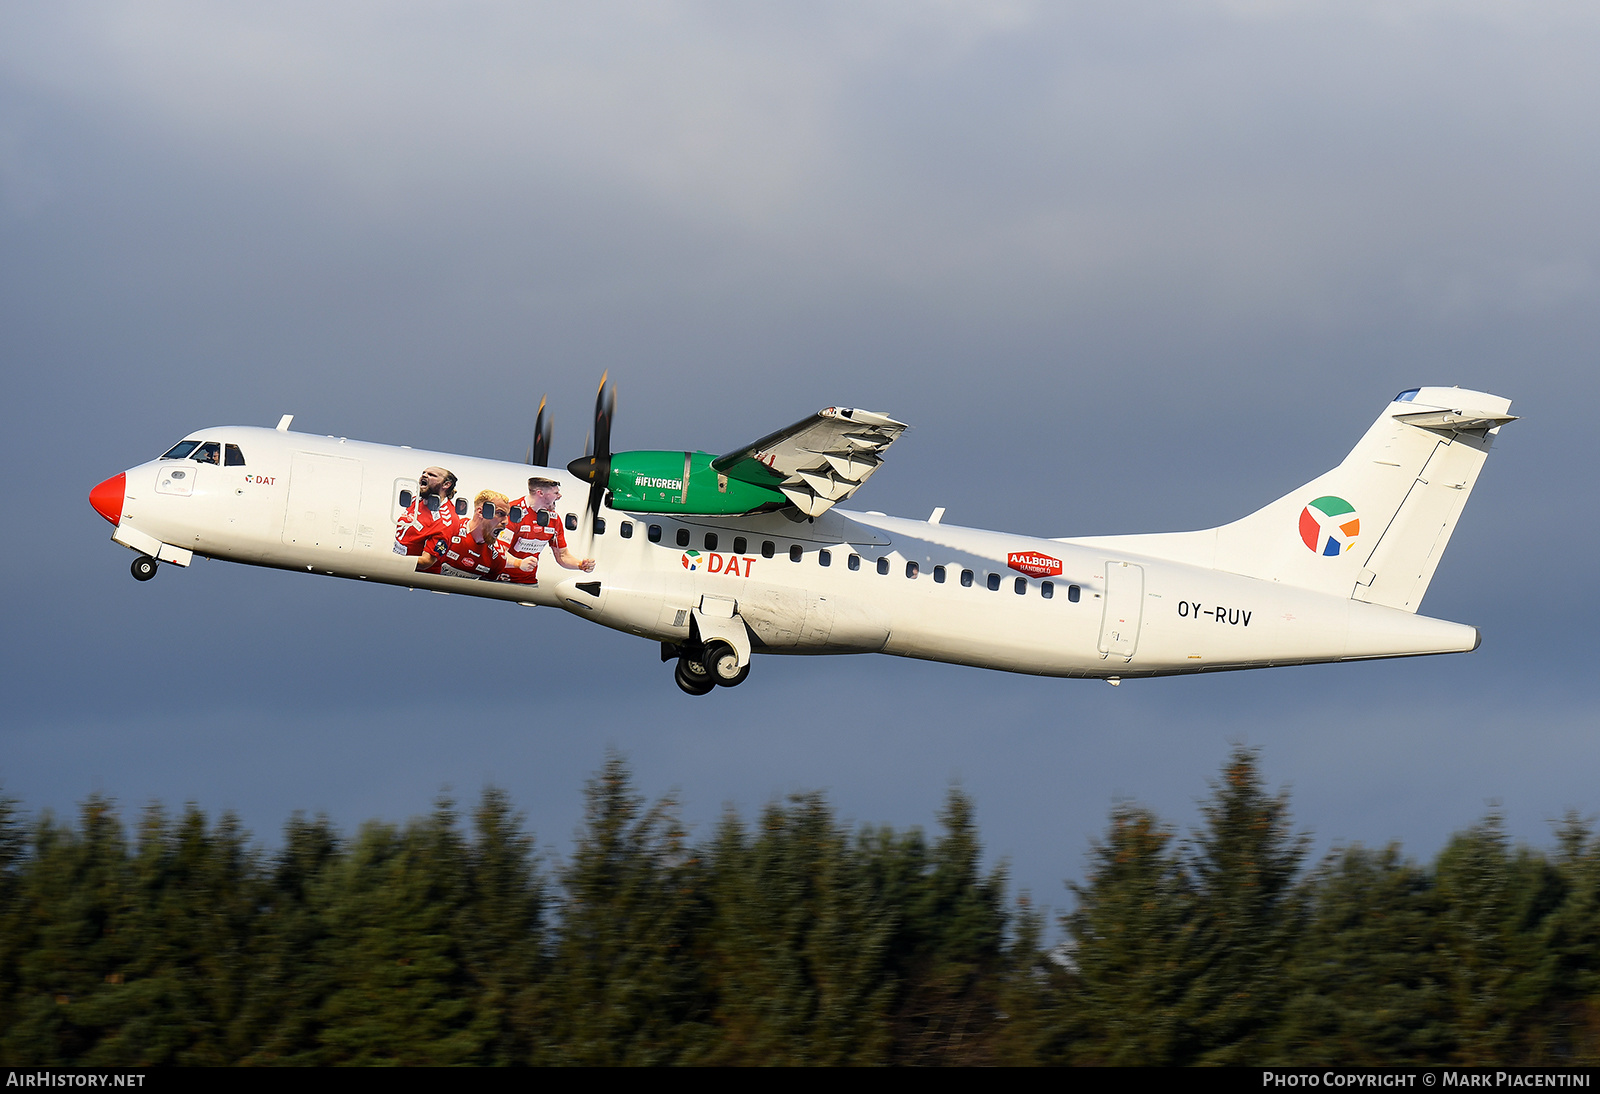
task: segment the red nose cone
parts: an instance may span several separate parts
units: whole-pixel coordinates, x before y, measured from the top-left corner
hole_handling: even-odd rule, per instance
[[[105,481],[92,488],[89,497],[90,505],[111,524],[116,525],[120,522],[125,493],[125,472]]]

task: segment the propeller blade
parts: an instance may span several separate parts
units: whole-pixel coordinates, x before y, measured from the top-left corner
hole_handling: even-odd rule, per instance
[[[607,373],[603,373],[597,395],[593,432],[594,444],[591,450],[586,439],[586,455],[567,464],[570,473],[589,484],[589,492],[582,520],[582,538],[586,543],[592,539],[594,521],[603,502],[611,470],[610,432],[615,410],[615,386],[607,387]]]
[[[545,421],[546,397],[542,396],[537,413],[533,440],[529,450],[527,463],[538,466],[548,466],[552,431]]]
[[[610,441],[611,425],[615,409],[615,384],[608,390],[606,386],[606,374],[603,373],[596,404],[595,421],[595,454],[608,461],[611,454]]]
[[[597,397],[593,432],[593,447],[586,441],[586,455],[567,464],[570,473],[589,484],[588,515],[591,519],[598,511],[608,485],[611,465],[610,431],[615,408],[615,385],[608,390],[604,373]]]

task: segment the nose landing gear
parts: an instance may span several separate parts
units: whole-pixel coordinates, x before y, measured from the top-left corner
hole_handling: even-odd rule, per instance
[[[150,556],[141,554],[132,562],[131,571],[133,577],[141,582],[151,580],[155,575],[159,566],[156,560]]]

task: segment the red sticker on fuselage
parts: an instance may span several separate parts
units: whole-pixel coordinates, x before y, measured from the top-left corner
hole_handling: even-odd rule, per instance
[[[1032,577],[1039,578],[1061,575],[1062,571],[1062,562],[1057,558],[1035,552],[1010,552],[1008,556],[1008,567]]]

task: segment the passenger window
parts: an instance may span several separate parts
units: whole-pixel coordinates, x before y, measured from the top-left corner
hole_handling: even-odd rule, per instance
[[[687,547],[690,542],[690,534],[687,528],[679,527],[676,532],[675,537],[677,545],[681,547]]]
[[[662,536],[662,529],[660,525],[651,523],[648,527],[648,540],[652,543],[660,543]]]
[[[847,566],[850,571],[859,571],[861,560],[858,555],[852,553],[847,560]]]
[[[717,534],[709,532],[704,535],[704,549],[708,551],[716,551],[719,542]]]
[[[789,557],[791,561],[797,563],[801,561],[803,556],[803,551],[801,545],[795,544],[789,548]]]
[[[466,517],[468,512],[468,503],[465,497],[459,497],[454,500],[454,507],[459,517]]]
[[[745,537],[735,537],[733,544],[733,553],[742,555],[747,551],[747,541]]]
[[[991,591],[998,591],[1000,584],[1000,575],[996,573],[991,573],[987,575],[987,588]]]
[[[180,442],[162,455],[159,459],[184,459],[199,446],[201,442],[192,440],[186,440]]]
[[[934,583],[944,583],[946,579],[946,568],[942,565],[934,567],[933,574]]]
[[[889,561],[886,557],[880,557],[877,561],[877,572],[881,575],[886,575],[889,571],[890,566]]]
[[[634,523],[630,521],[623,521],[619,528],[619,535],[624,539],[632,539]]]
[[[220,466],[221,460],[221,445],[217,442],[204,442],[190,457],[193,461]]]
[[[962,587],[971,587],[974,582],[974,573],[969,569],[963,569],[960,578],[960,583]]]
[[[568,531],[577,531],[578,521],[576,513],[568,513],[565,518],[565,526]]]
[[[1014,592],[1018,595],[1025,595],[1027,587],[1027,581],[1024,577],[1019,577],[1014,580]]]
[[[831,554],[829,550],[825,549],[821,549],[818,553],[818,564],[823,567],[827,567],[831,565]]]
[[[1049,581],[1041,581],[1040,591],[1042,598],[1047,599],[1053,598],[1053,583]]]
[[[605,534],[606,528],[606,522],[604,518],[597,515],[594,521],[594,535],[601,535]]]
[[[771,559],[775,555],[775,544],[769,540],[763,542],[762,549],[762,557]]]
[[[905,574],[908,579],[913,579],[919,576],[919,564],[915,561],[907,561],[905,568]]]
[[[1067,595],[1069,602],[1075,603],[1079,602],[1081,594],[1080,586],[1074,584],[1068,586]]]
[[[245,466],[245,460],[239,447],[234,444],[229,443],[225,445],[225,466]]]
[[[409,509],[413,500],[413,495],[411,490],[407,489],[402,489],[399,494],[398,499],[399,506],[403,509]]]

